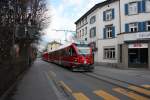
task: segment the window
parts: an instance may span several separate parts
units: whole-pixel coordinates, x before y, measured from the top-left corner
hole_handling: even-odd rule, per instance
[[[146,0],[146,11],[149,12],[150,12],[150,0]]]
[[[81,29],[80,32],[80,36],[79,36],[81,39]]]
[[[87,22],[87,18],[84,18],[84,24],[88,23]]]
[[[106,20],[111,20],[112,18],[112,12],[111,11],[107,11],[106,14]]]
[[[137,32],[138,30],[138,23],[133,23],[129,24],[129,32]]]
[[[78,32],[77,37],[80,38],[80,32]]]
[[[150,22],[149,20],[146,24],[146,26],[147,28],[146,27],[147,31],[150,31]]]
[[[84,29],[82,29],[82,36],[84,36]]]
[[[115,29],[111,24],[110,26],[106,26],[106,28],[104,28],[104,38],[114,38],[115,36]]]
[[[115,48],[104,48],[104,59],[115,59]]]
[[[133,3],[129,3],[128,8],[129,15],[137,14],[138,12],[138,3],[136,2],[131,2]]]
[[[112,27],[107,27],[106,30],[106,38],[112,38]]]
[[[85,36],[87,33],[87,27],[85,27]]]
[[[92,38],[96,36],[96,27],[94,27],[90,29],[90,38]]]
[[[113,19],[114,19],[114,9],[112,9],[110,10],[104,11],[103,16],[104,17],[104,21],[109,21]]]
[[[69,55],[71,56],[75,56],[76,54],[75,50],[72,48],[70,48],[69,51]]]
[[[85,38],[85,41],[87,41],[87,38]]]
[[[91,24],[95,23],[96,19],[96,16],[94,16],[90,18],[90,24]]]

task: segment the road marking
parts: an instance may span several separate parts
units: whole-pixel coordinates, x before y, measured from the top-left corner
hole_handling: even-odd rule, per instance
[[[133,92],[129,92],[126,90],[122,88],[114,88],[113,91],[120,93],[129,97],[135,100],[150,100],[148,98],[141,96]]]
[[[51,86],[54,91],[54,92],[58,98],[60,100],[67,100],[67,98],[63,96],[63,94],[59,91],[51,78],[51,75],[50,77],[49,73],[44,72],[45,75],[48,80],[49,85]]]
[[[50,74],[54,77],[56,77],[56,73],[52,71],[49,71]]]
[[[72,90],[68,87],[70,86],[68,86],[62,81],[58,82],[62,85],[64,89],[71,93],[72,93]]]
[[[141,85],[145,88],[146,88],[150,89],[150,85],[145,84],[147,85]]]
[[[140,93],[150,96],[150,91],[142,88],[131,85],[128,87],[128,88]]]
[[[95,93],[95,94],[103,98],[105,99],[103,100],[121,100],[119,98],[115,97],[108,93],[102,90],[98,90],[93,92]]]
[[[78,93],[73,93],[73,97],[74,96],[76,100],[90,100],[87,96],[80,92]]]

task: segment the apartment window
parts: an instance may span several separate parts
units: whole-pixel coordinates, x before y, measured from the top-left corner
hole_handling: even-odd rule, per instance
[[[146,0],[146,11],[149,12],[150,12],[150,0]]]
[[[80,31],[80,39],[81,37],[81,29]]]
[[[87,27],[85,27],[85,36],[87,33]]]
[[[87,41],[87,38],[85,38],[85,41]]]
[[[82,29],[82,36],[84,36],[84,29]]]
[[[114,19],[114,9],[112,9],[110,10],[104,11],[103,14],[103,20],[105,21],[109,21],[113,19]]]
[[[87,21],[87,18],[84,18],[84,22],[86,25]]]
[[[82,25],[84,25],[84,20],[80,21],[82,22]]]
[[[115,59],[115,48],[104,48],[104,59]]]
[[[129,15],[137,14],[138,12],[138,2],[131,2],[133,3],[129,3],[128,8]]]
[[[150,31],[150,22],[149,20],[146,24],[147,28],[147,31]]]
[[[94,16],[90,18],[90,24],[91,24],[95,23],[96,19],[96,16]]]
[[[90,38],[92,38],[96,36],[96,27],[94,27],[90,29]]]
[[[138,23],[133,23],[129,24],[129,32],[137,32],[138,30]]]
[[[104,29],[104,38],[114,38],[115,36],[115,26],[114,28],[111,24],[110,26],[106,26]]]
[[[78,38],[80,38],[80,32],[78,32]]]

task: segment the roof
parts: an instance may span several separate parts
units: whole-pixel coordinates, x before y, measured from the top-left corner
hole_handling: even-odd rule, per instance
[[[100,7],[102,7],[113,2],[117,1],[119,0],[108,0],[101,2],[95,5],[88,11],[75,22],[76,25],[80,20],[81,20],[88,16],[90,14],[95,10]]]
[[[62,45],[61,43],[54,40],[54,41],[47,43],[50,44],[54,44],[54,43]]]

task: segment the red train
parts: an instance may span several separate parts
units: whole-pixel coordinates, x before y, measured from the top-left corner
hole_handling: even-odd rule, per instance
[[[53,51],[44,53],[43,56],[43,60],[44,60],[55,63],[61,65],[62,65],[69,68],[73,71],[92,71],[94,68],[93,64],[94,64],[92,51],[92,47],[91,49],[87,44],[85,44],[69,43],[69,44],[62,46],[58,49]]]

